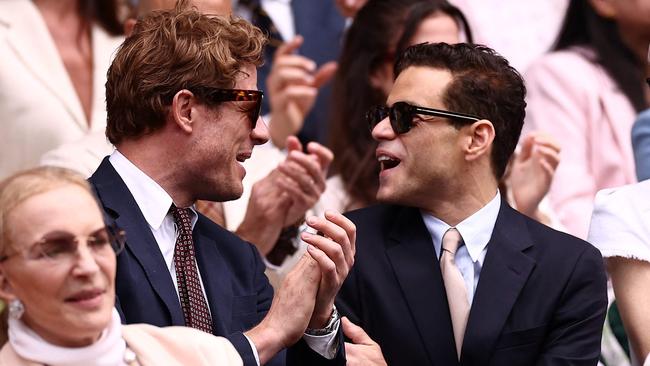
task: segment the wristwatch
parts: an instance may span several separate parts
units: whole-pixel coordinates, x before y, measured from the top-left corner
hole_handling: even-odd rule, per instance
[[[333,310],[329,321],[325,327],[320,329],[308,328],[305,330],[305,334],[315,336],[320,336],[327,335],[333,332],[336,326],[340,320],[340,315],[337,310],[335,306],[333,306]]]

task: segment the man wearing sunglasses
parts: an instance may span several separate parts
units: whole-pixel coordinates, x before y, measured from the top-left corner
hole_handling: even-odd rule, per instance
[[[108,73],[106,88],[108,117],[106,135],[117,150],[104,160],[90,179],[106,212],[126,233],[126,248],[118,257],[116,280],[117,307],[125,323],[147,323],[160,326],[185,325],[228,338],[241,355],[245,365],[300,365],[341,364],[345,363],[334,298],[352,264],[354,253],[355,229],[351,222],[338,213],[328,213],[325,218],[308,218],[307,223],[324,236],[303,234],[302,239],[312,245],[275,294],[264,274],[265,266],[255,248],[195,211],[193,204],[197,199],[224,202],[242,195],[242,180],[246,172],[241,164],[251,156],[254,147],[268,140],[268,132],[259,114],[263,93],[257,90],[256,66],[260,63],[264,38],[260,31],[241,19],[209,16],[188,8],[187,1],[180,1],[174,10],[153,12],[140,18],[131,34],[118,51]]]
[[[607,303],[605,274],[601,256],[589,243],[551,229],[513,210],[498,191],[498,185],[519,138],[525,114],[525,89],[522,78],[503,58],[487,47],[464,44],[450,45],[441,43],[416,45],[406,50],[397,62],[395,83],[385,106],[373,107],[367,115],[374,139],[378,141],[376,156],[381,168],[377,197],[383,204],[347,214],[357,226],[358,244],[355,264],[338,296],[337,309],[364,330],[344,321],[344,327],[353,340],[345,345],[348,360],[367,365],[381,364],[383,358],[390,365],[546,365],[569,364],[596,365],[599,356],[602,327]]]

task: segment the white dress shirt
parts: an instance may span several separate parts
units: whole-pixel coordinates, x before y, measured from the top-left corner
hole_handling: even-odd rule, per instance
[[[501,197],[498,190],[495,197],[482,208],[455,226],[462,237],[464,244],[457,251],[455,257],[455,261],[463,277],[467,292],[468,300],[471,306],[487,251],[487,245],[491,237],[501,205]],[[439,260],[441,254],[442,238],[446,231],[452,227],[441,220],[421,210],[421,212],[424,222],[431,236],[435,251]]]
[[[109,157],[109,161],[123,181],[131,193],[149,226],[160,249],[178,294],[178,288],[175,265],[173,259],[176,240],[179,234],[173,216],[169,210],[174,201],[165,190],[136,166],[116,149]],[[303,338],[310,348],[324,357],[332,360],[336,354],[337,335],[340,322],[337,322],[332,332],[326,335],[316,336],[304,334]],[[198,216],[193,205],[190,209],[191,214],[192,230],[198,220]],[[258,365],[260,364],[258,352],[253,342],[245,335],[249,342]],[[198,266],[197,270],[202,290],[207,304],[209,304]]]

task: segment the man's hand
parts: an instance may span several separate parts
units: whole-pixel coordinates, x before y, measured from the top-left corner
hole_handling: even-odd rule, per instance
[[[315,142],[310,142],[307,146],[307,153],[302,152],[302,146],[298,139],[294,136],[288,136],[286,144],[288,151],[287,160],[278,166],[278,170],[285,175],[285,179],[281,179],[282,188],[291,197],[292,203],[287,211],[284,223],[284,228],[304,219],[306,213],[319,199],[326,187],[326,180],[327,172],[333,158],[333,153],[327,148]]]
[[[383,356],[380,346],[369,337],[362,328],[354,324],[347,318],[343,316],[342,321],[343,333],[353,342],[351,343],[345,342],[345,351],[348,366],[386,366],[387,364]]]
[[[302,337],[307,326],[313,311],[317,292],[321,277],[319,266],[309,254],[305,254],[294,268],[285,278],[280,288],[275,295],[270,310],[260,324],[244,334],[254,343],[260,359],[260,363],[264,364],[274,356],[277,352],[294,344]]]
[[[326,326],[332,314],[335,297],[354,263],[356,235],[356,227],[351,221],[336,211],[327,211],[324,218],[312,216],[307,219],[307,224],[322,235],[313,234],[306,232],[301,233],[301,237],[308,245],[308,253],[317,261],[321,271],[321,278],[313,315],[309,323],[309,328],[321,329]]]
[[[302,45],[304,39],[300,36],[296,36],[293,40],[280,46],[276,51],[271,71],[267,79],[267,85],[271,111],[271,120],[269,124],[269,131],[273,144],[279,148],[283,148],[287,136],[296,134],[302,127],[305,118],[313,106],[319,88],[332,78],[336,70],[336,62],[328,62],[316,70],[316,65],[311,59],[293,53]]]
[[[532,217],[536,215],[539,203],[549,190],[554,174],[560,158],[559,153],[561,148],[550,136],[539,133],[533,133],[526,136],[523,140],[521,150],[515,157],[513,161],[508,182],[512,191],[517,208],[521,212]]]

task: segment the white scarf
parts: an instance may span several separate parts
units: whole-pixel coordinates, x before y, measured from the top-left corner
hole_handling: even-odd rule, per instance
[[[125,366],[124,359],[126,344],[122,336],[120,317],[116,309],[113,309],[112,319],[108,326],[102,333],[99,339],[94,343],[86,347],[70,348],[53,345],[42,338],[20,320],[9,318],[8,327],[9,341],[14,351],[20,356],[29,360],[53,366]]]

